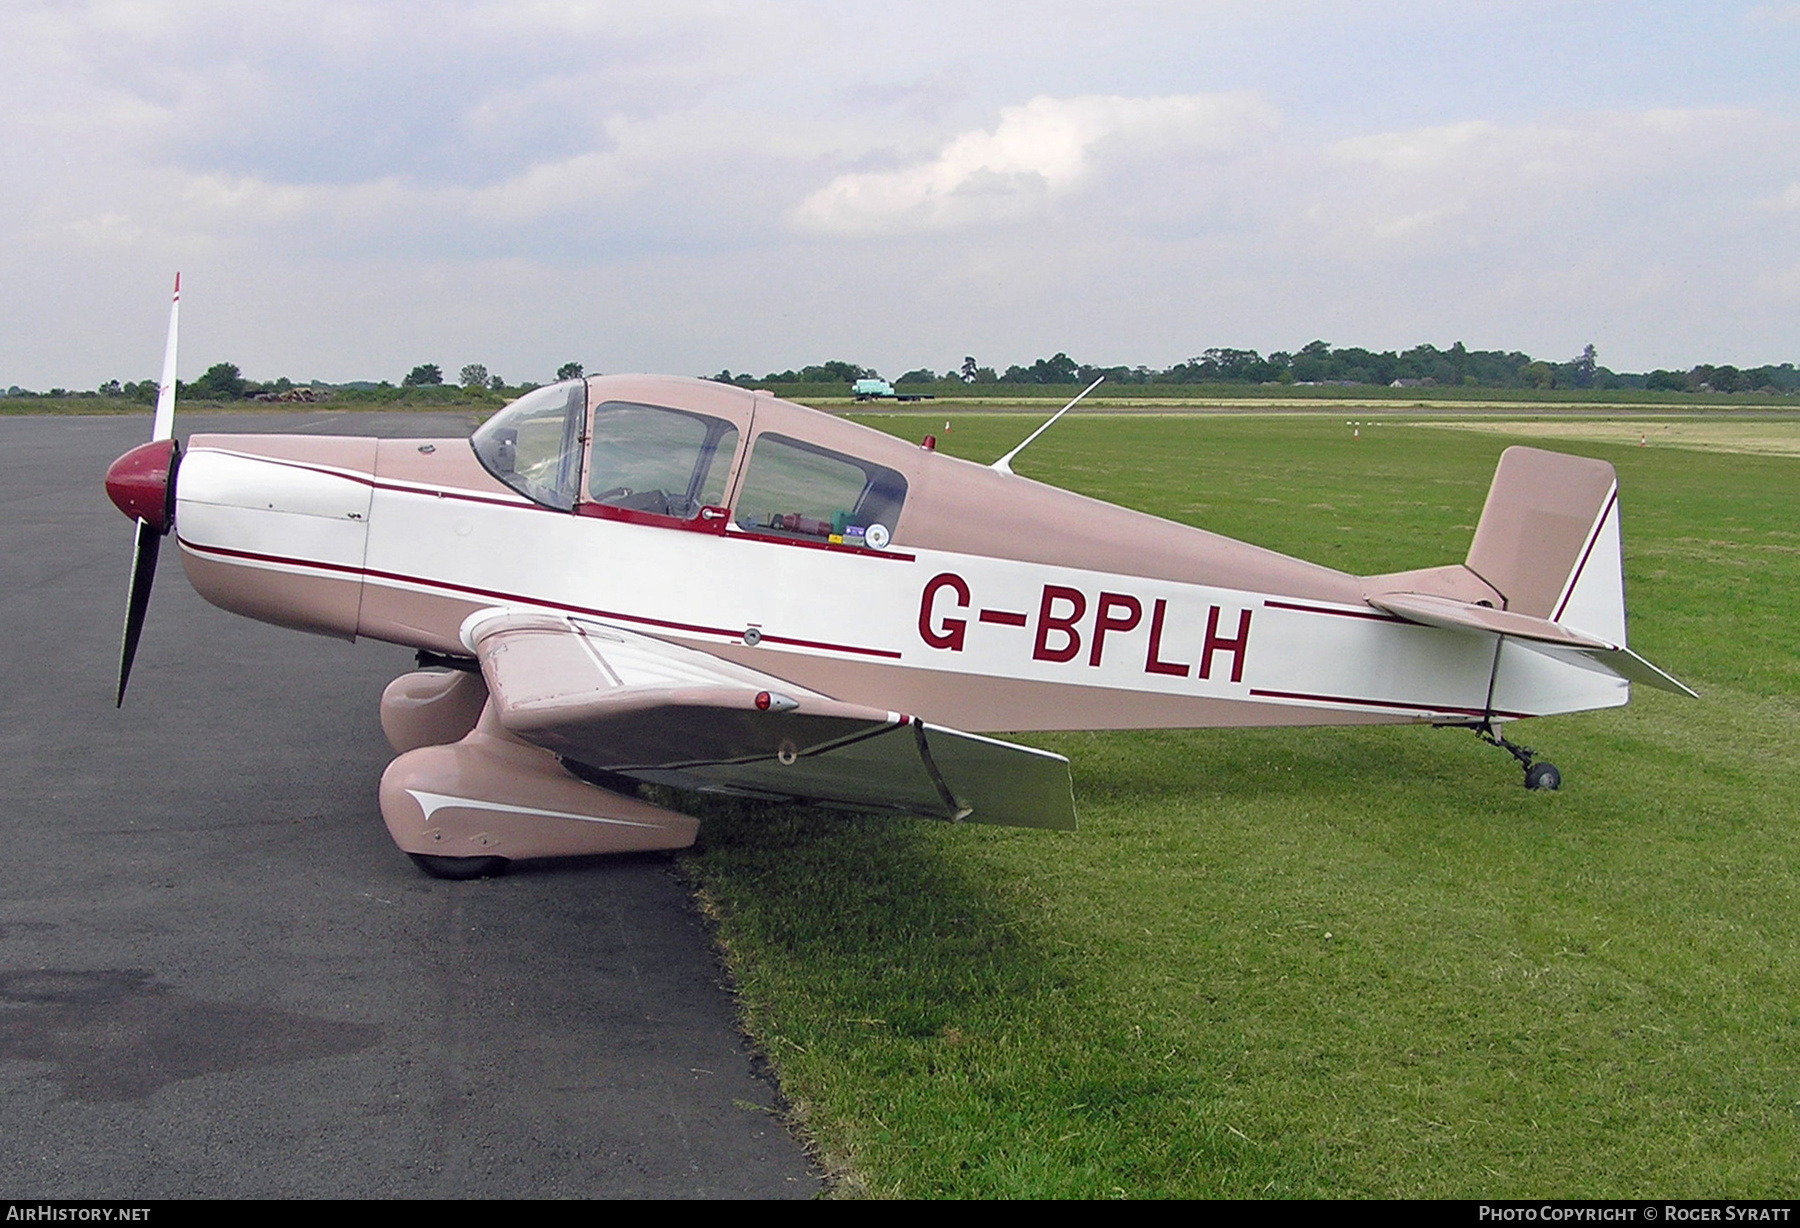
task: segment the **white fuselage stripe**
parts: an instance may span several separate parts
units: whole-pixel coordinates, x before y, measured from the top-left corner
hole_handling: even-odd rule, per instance
[[[405,791],[420,804],[427,823],[438,810],[450,808],[559,819],[647,829],[656,829],[658,825],[613,818],[552,810],[437,793],[424,790],[409,788]]]

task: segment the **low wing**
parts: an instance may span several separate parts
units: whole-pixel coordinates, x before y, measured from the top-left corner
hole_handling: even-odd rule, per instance
[[[1565,661],[1695,698],[1696,692],[1628,648],[1535,616],[1477,605],[1439,596],[1411,593],[1384,593],[1369,598],[1371,605],[1386,612],[1429,626],[1457,630],[1485,632],[1513,637],[1527,647]]]
[[[509,733],[593,770],[673,787],[989,823],[1064,829],[1076,827],[1067,759],[1059,755],[926,723],[905,715],[849,704],[718,658],[603,623],[565,616],[498,609],[476,614],[464,626],[463,639],[476,654],[499,719]]]

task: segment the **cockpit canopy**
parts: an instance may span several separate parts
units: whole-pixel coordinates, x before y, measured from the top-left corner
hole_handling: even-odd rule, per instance
[[[474,433],[470,442],[481,463],[492,475],[532,501],[555,509],[643,523],[726,531],[728,523],[740,532],[860,548],[885,548],[906,497],[907,479],[895,468],[777,431],[757,429],[734,491],[731,482],[742,430],[753,426],[749,414],[733,414],[741,421],[697,410],[614,399],[589,406],[590,385],[578,380],[538,388],[503,409]],[[776,418],[793,430],[796,407],[784,407]],[[727,499],[736,505],[727,521]]]

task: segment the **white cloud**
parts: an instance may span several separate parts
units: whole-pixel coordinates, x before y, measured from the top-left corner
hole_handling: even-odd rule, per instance
[[[1501,126],[1487,121],[1470,121],[1406,131],[1364,135],[1339,141],[1327,150],[1327,159],[1334,162],[1371,164],[1394,172],[1420,172],[1479,155],[1483,147],[1492,147],[1505,134]]]
[[[61,229],[76,243],[86,248],[99,249],[126,250],[142,242],[146,233],[144,227],[126,214],[108,211],[86,216],[81,216],[68,219],[61,224]]]
[[[1767,211],[1780,213],[1800,211],[1800,181],[1788,186],[1781,192],[1757,202]]]
[[[1023,105],[1004,108],[994,129],[965,132],[947,142],[933,160],[893,170],[842,175],[809,196],[795,211],[792,221],[799,230],[826,234],[877,235],[941,229],[1014,217],[1033,211],[1046,200],[1082,188],[1105,158],[1160,155],[1175,158],[1213,157],[1235,150],[1276,125],[1274,110],[1250,94],[1134,98],[1092,95],[1063,99],[1040,96]]]
[[[1758,279],[1760,288],[1785,304],[1800,303],[1800,261],[1785,268],[1764,274]]]
[[[596,151],[553,162],[537,164],[506,181],[484,187],[468,195],[468,213],[473,220],[507,224],[524,222],[550,214],[592,208],[601,201],[621,199],[640,183],[637,176],[623,169],[616,154]]]
[[[1747,12],[1744,19],[1746,24],[1752,28],[1765,28],[1800,25],[1800,3],[1787,2],[1758,5]]]
[[[1744,157],[1768,163],[1768,151],[1786,146],[1791,125],[1767,114],[1718,108],[1657,108],[1571,115],[1540,122],[1509,124],[1480,120],[1350,137],[1326,147],[1311,214],[1325,243],[1339,253],[1390,256],[1397,244],[1468,247],[1504,236],[1567,229],[1575,217],[1604,212],[1616,214],[1620,229],[1636,228],[1649,219],[1695,214],[1704,208],[1748,210],[1754,188],[1743,177],[1716,170]],[[1785,194],[1764,207],[1784,207]]]

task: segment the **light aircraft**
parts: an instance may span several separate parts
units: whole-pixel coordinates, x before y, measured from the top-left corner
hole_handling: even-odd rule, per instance
[[[1075,819],[1068,760],[982,731],[1422,722],[1469,727],[1520,760],[1529,788],[1556,788],[1558,772],[1497,732],[1510,720],[1625,704],[1631,681],[1688,690],[1626,647],[1617,484],[1606,462],[1515,446],[1503,455],[1465,562],[1393,575],[1354,576],[1017,477],[1006,458],[985,467],[757,392],[700,380],[622,374],[556,383],[518,398],[464,439],[194,435],[183,448],[172,436],[179,279],[151,441],[120,457],[106,475],[109,496],[138,526],[117,696],[122,705],[162,537],[173,532],[193,587],[224,610],[346,640],[364,635],[416,648],[420,667],[386,688],[380,718],[397,755],[381,778],[380,811],[397,845],[435,876],[499,873],[509,860],[687,846],[697,821],[635,795],[641,784],[958,820],[1072,829]]]

